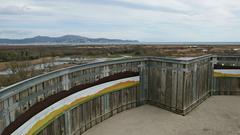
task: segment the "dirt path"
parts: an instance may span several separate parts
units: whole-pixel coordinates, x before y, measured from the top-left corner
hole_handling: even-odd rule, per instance
[[[84,135],[143,135],[240,135],[240,96],[213,96],[205,101],[198,107],[186,116],[181,116],[164,110],[159,108],[147,105],[142,106],[119,114],[97,125],[91,129],[87,131]]]

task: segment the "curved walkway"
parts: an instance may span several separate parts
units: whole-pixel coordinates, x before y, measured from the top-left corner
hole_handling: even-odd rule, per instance
[[[183,116],[175,114],[153,106],[146,105],[133,109],[121,113],[95,126],[84,133],[84,135],[122,135],[240,135],[240,96],[212,96],[191,112],[187,116]]]

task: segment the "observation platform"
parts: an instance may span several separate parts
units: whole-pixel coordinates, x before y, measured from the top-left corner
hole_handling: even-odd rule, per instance
[[[240,96],[212,96],[187,115],[185,116],[178,115],[156,107],[148,105],[144,105],[121,113],[95,126],[84,133],[84,135],[122,135],[185,135],[240,135],[240,105],[238,104],[240,101]]]
[[[223,133],[231,135],[231,130],[238,134],[239,128],[239,110],[235,110],[233,107],[239,109],[238,100],[235,100],[235,96],[240,94],[239,76],[226,76],[225,74],[232,75],[232,72],[222,72],[229,67],[237,68],[240,60],[240,56],[236,57],[221,57],[210,55],[204,55],[204,56],[185,58],[147,57],[143,57],[102,62],[79,65],[55,71],[28,79],[0,90],[0,133],[5,134],[22,134],[33,135],[31,134],[44,135],[48,134],[55,135],[63,134],[70,135],[76,135],[83,134],[96,125],[117,114],[130,109],[139,110],[141,114],[137,112],[125,117],[136,121],[119,124],[118,129],[123,127],[125,134],[136,134],[129,129],[137,129],[140,134],[153,134],[160,133],[168,135],[179,133],[180,134],[193,134],[209,132],[210,135],[213,127],[213,134]],[[208,101],[215,99],[215,95],[230,95],[234,95],[233,102],[229,101],[214,100],[211,105],[200,111],[194,110],[199,105],[207,99],[212,96]],[[153,109],[145,104],[153,105],[162,109]],[[215,69],[221,70],[220,76],[216,76]],[[140,111],[147,107],[150,112]],[[165,114],[163,110],[171,111]],[[221,126],[215,128],[214,124]],[[124,129],[128,124],[129,128]],[[195,112],[197,116],[192,116]],[[230,119],[230,123],[225,117]],[[221,132],[226,128],[226,132]],[[152,112],[158,112],[158,115]],[[186,117],[180,116],[185,114]],[[221,96],[219,98],[226,99]]]

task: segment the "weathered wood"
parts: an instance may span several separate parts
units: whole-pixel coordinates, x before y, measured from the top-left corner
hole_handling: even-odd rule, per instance
[[[84,84],[92,82],[109,75],[125,71],[133,71],[140,72],[140,86],[120,90],[117,92],[109,93],[96,98],[70,110],[70,124],[66,123],[66,118],[61,116],[55,120],[40,133],[43,134],[64,134],[69,132],[66,128],[66,126],[71,125],[70,132],[71,134],[81,134],[91,127],[112,116],[125,110],[136,107],[145,103],[149,103],[174,112],[184,115],[190,111],[208,97],[211,93],[217,95],[240,95],[240,78],[213,78],[213,66],[210,55],[192,60],[183,61],[165,58],[144,58],[131,61],[113,62],[106,64],[102,63],[96,66],[94,64],[71,71],[66,69],[53,77],[45,78],[37,83],[35,81],[33,85],[28,85],[31,87],[21,87],[21,89],[3,99],[0,99],[0,108],[2,108],[0,113],[0,132],[15,119],[34,104],[44,99],[53,94],[80,84]],[[218,62],[222,62],[228,64],[233,64],[237,59],[233,57],[229,58],[220,57],[222,58],[217,58]],[[59,129],[58,132],[54,130]],[[240,60],[237,60],[237,64]]]
[[[215,77],[214,80],[215,84],[213,85],[215,85],[215,89],[213,93],[215,95],[240,95],[240,78],[238,77]]]
[[[135,102],[139,102],[141,101],[137,101],[136,91],[140,91],[139,86],[133,86],[135,87],[125,89],[110,93],[104,95],[100,97],[96,97],[96,98],[92,100],[82,104],[68,111],[71,113],[65,113],[64,118],[63,116],[59,117],[52,122],[39,133],[39,134],[43,135],[54,134],[60,134],[64,133],[71,134],[81,134],[87,130],[91,127],[100,122],[98,117],[103,117],[102,121],[103,120],[104,120],[118,113],[119,113],[118,108],[130,109],[137,106],[134,106]],[[71,125],[69,133],[67,133],[68,127],[66,127],[68,123],[66,123],[66,114],[70,114],[70,121]],[[103,109],[98,108],[100,107],[101,105]],[[124,100],[119,100],[121,99],[126,99]]]

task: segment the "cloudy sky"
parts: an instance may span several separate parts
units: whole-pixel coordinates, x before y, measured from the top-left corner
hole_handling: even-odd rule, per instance
[[[141,41],[153,42],[204,41],[240,41],[240,0],[0,0],[0,38],[22,38],[40,35],[53,36],[57,36],[71,34],[92,37],[120,38],[123,39],[135,39]]]

